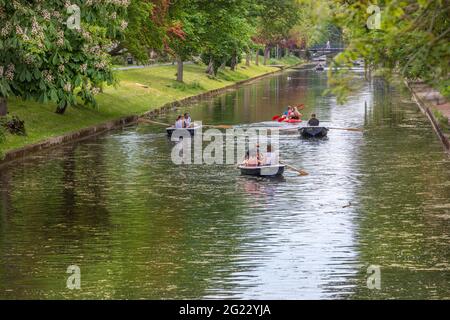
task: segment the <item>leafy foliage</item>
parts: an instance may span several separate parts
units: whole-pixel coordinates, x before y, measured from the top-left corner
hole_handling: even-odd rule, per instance
[[[381,5],[381,29],[370,29],[365,26],[370,14],[366,12],[370,3],[363,1],[354,1],[334,0],[329,3],[332,7],[334,22],[342,28],[348,44],[347,50],[335,59],[335,66],[349,65],[354,59],[361,58],[365,60],[367,68],[388,76],[393,72],[397,72],[406,78],[423,80],[436,87],[440,87],[443,92],[448,92],[450,48],[449,43],[450,23],[448,17],[450,6],[448,0],[422,0],[418,1],[408,0],[399,2],[391,0],[383,1]],[[334,90],[345,92],[344,88],[337,81]]]
[[[0,96],[5,98],[11,95],[28,99],[34,99],[44,103],[51,101],[58,103],[58,112],[63,113],[67,106],[76,104],[76,94],[86,103],[96,105],[94,95],[99,92],[103,82],[113,84],[114,78],[110,66],[110,58],[107,51],[111,44],[111,40],[120,37],[127,24],[124,18],[129,0],[96,0],[67,2],[59,0],[46,1],[38,0],[14,0],[16,1],[0,0]],[[70,29],[65,24],[72,14],[66,10],[71,3],[80,6],[81,24],[78,28]]]

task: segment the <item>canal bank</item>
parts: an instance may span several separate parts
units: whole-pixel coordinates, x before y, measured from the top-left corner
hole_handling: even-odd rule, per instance
[[[162,92],[155,92],[152,86],[156,85],[151,78],[151,84],[146,83],[145,72],[150,72],[145,70],[135,70],[125,71],[120,75],[134,73],[132,80],[128,79],[120,83],[126,90],[130,86],[140,91],[136,93],[137,98],[131,103],[124,98],[124,103],[138,105],[129,107],[130,111],[119,117],[114,117],[106,122],[102,116],[98,121],[95,121],[95,110],[88,110],[91,114],[94,123],[80,128],[68,130],[61,129],[59,134],[51,135],[37,141],[21,142],[18,147],[5,150],[1,154],[0,166],[8,162],[26,157],[30,154],[62,144],[79,140],[117,128],[133,124],[141,117],[153,118],[161,114],[214,96],[236,88],[242,85],[282,71],[288,68],[308,63],[296,63],[280,67],[260,66],[253,65],[249,67],[241,65],[236,72],[223,73],[221,78],[216,80],[206,79],[200,81],[189,75],[190,69],[198,69],[202,67],[195,65],[186,66],[186,77],[191,83],[180,89],[177,94],[171,93],[169,97],[156,97],[156,106],[146,105],[141,105],[146,102],[140,97],[153,94],[160,96]],[[101,105],[109,105],[116,102],[119,98],[110,93],[105,93],[98,98]],[[171,66],[162,66],[163,74],[158,76],[157,80],[163,77],[170,77]],[[172,79],[169,84],[165,84],[164,78],[161,85],[165,85],[162,90],[178,89]],[[26,128],[30,121],[35,126],[39,119],[25,119]],[[62,116],[57,115],[55,119],[66,121],[70,114]],[[47,114],[42,116],[55,117],[54,113],[48,110]],[[38,108],[43,106],[31,102],[32,107]],[[13,114],[17,113],[18,108],[11,110]],[[205,74],[201,78],[208,78]],[[27,112],[35,112],[34,109]],[[19,140],[19,137],[12,137]],[[174,99],[170,99],[172,95]]]
[[[419,107],[422,112],[426,115],[432,126],[434,131],[438,137],[447,153],[450,155],[450,102],[437,91],[424,83],[405,80],[405,83],[411,92],[413,99]]]

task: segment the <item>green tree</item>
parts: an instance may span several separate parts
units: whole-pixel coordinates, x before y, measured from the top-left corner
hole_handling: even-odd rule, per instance
[[[124,32],[123,38],[119,41],[117,41],[112,49],[109,53],[113,56],[120,55],[126,52],[130,53],[140,62],[144,63],[148,62],[150,49],[157,51],[162,49],[164,40],[166,33],[166,28],[164,24],[169,6],[169,0],[131,0],[127,10],[127,16],[128,26]]]
[[[11,96],[37,100],[44,103],[52,101],[57,103],[56,113],[65,113],[67,106],[75,104],[77,95],[86,103],[95,105],[94,95],[99,92],[103,83],[113,84],[114,79],[110,64],[110,56],[106,53],[111,46],[111,39],[118,39],[127,25],[125,19],[128,0],[101,1],[97,0],[64,2],[59,0],[48,1],[0,0],[0,114],[6,114],[6,99]],[[80,25],[76,24],[78,11],[80,15]],[[71,5],[78,5],[79,10]]]
[[[200,52],[201,40],[204,33],[204,29],[206,25],[206,21],[202,13],[198,8],[195,0],[178,0],[172,2],[172,5],[169,11],[169,26],[167,30],[167,36],[165,41],[166,49],[177,61],[177,81],[183,82],[184,62]]]
[[[264,64],[266,65],[269,58],[270,52],[271,49],[276,46],[289,37],[289,32],[294,26],[298,24],[300,17],[300,3],[296,0],[280,0],[276,1],[266,0],[259,0],[260,6],[260,10],[258,14],[258,32],[255,38],[256,41],[264,46]]]
[[[198,0],[199,7],[203,12],[207,25],[202,41],[203,52],[202,57],[203,61],[208,65],[207,72],[212,76],[216,75],[221,66],[225,66],[228,62],[232,69],[240,62],[239,57],[248,49],[251,42],[251,37],[254,31],[248,20],[248,12],[251,1],[245,0],[220,0],[214,1],[202,0]]]

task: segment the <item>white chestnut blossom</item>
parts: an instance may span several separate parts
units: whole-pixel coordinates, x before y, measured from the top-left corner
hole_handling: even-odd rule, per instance
[[[48,83],[52,83],[54,79],[54,78],[50,71],[46,70],[45,69],[42,73],[42,75],[44,79],[44,81]]]
[[[13,81],[14,77],[15,69],[15,65],[13,64],[9,64],[7,69],[5,73],[5,78],[10,81]]]
[[[87,69],[87,64],[82,64],[80,67],[80,71],[83,73],[85,73]]]
[[[70,92],[72,91],[72,87],[71,83],[65,83],[63,88],[66,92]]]
[[[91,93],[94,95],[96,95],[100,93],[100,89],[97,87],[92,87],[91,89]]]

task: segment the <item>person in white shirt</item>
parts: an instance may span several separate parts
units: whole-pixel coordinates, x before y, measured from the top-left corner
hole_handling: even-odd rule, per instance
[[[271,165],[278,165],[279,163],[278,154],[272,151],[272,147],[273,146],[269,145],[267,147],[267,152],[264,157],[264,165],[270,166]]]
[[[175,128],[178,129],[182,129],[183,127],[183,122],[184,124],[183,118],[180,114],[177,118],[176,122],[175,123]]]
[[[185,113],[184,116],[184,128],[190,128],[192,123],[191,117],[190,117],[189,113]]]

